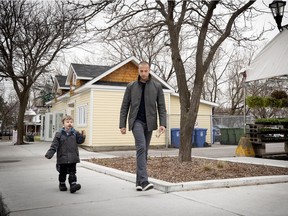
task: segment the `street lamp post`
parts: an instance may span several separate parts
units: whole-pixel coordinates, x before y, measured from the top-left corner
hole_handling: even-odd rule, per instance
[[[286,3],[287,2],[283,1],[274,0],[273,2],[269,4],[269,8],[270,8],[274,18],[277,24],[277,26],[280,32],[281,30],[282,32],[282,28],[281,24],[284,12],[284,10]]]

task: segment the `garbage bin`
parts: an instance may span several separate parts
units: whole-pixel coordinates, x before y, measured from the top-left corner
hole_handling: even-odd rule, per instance
[[[236,141],[236,137],[234,128],[227,128],[228,136],[228,143],[226,144],[231,145],[235,145]]]
[[[192,133],[192,144],[191,142],[192,147],[195,146],[195,127]]]
[[[244,136],[244,128],[234,128],[235,137],[235,141],[236,141],[235,145],[238,145],[239,142],[241,137]]]
[[[180,146],[180,128],[171,128],[171,145],[176,148],[179,148]],[[195,145],[195,128],[194,131],[192,133],[192,142],[191,144],[192,146]]]
[[[171,145],[176,148],[179,148],[180,146],[180,128],[171,128]]]
[[[207,129],[205,128],[196,128],[194,129],[195,133],[195,145],[193,146],[198,147],[204,147],[206,140],[206,135]]]
[[[228,128],[222,128],[220,129],[221,135],[220,140],[220,144],[225,144],[223,145],[228,144]]]

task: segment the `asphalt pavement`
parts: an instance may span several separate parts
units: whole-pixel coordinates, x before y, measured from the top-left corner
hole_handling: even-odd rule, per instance
[[[156,187],[152,190],[139,192],[135,190],[135,175],[90,163],[82,160],[95,157],[102,158],[120,156],[135,156],[135,151],[90,152],[80,149],[81,162],[78,166],[77,172],[78,182],[82,185],[82,189],[73,194],[68,191],[62,192],[58,190],[58,174],[55,168],[56,159],[47,160],[44,156],[51,143],[46,142],[36,142],[25,145],[13,145],[8,141],[0,141],[0,216],[23,216],[66,216],[93,215],[108,216],[113,215],[122,216],[132,215],[137,216],[166,215],[199,215],[203,216],[210,215],[233,216],[245,215],[249,216],[258,215],[264,215],[287,216],[288,208],[288,176],[277,176],[205,181],[174,184],[153,179],[149,179]],[[192,156],[215,158],[220,160],[288,167],[288,161],[241,157],[234,157],[236,146],[225,146],[217,144],[207,148],[192,148]],[[150,149],[149,156],[174,156],[178,154],[178,149],[162,149],[154,150]]]

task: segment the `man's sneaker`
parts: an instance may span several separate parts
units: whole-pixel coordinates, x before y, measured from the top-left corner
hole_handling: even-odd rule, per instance
[[[142,191],[142,187],[138,181],[136,184],[136,191]]]
[[[142,190],[145,191],[152,189],[153,189],[154,185],[153,187],[153,184],[152,184],[147,181],[145,182],[143,182],[142,185]]]
[[[60,183],[59,186],[59,190],[62,191],[67,191],[67,188],[65,183]]]
[[[70,185],[70,193],[75,193],[76,191],[81,189],[81,185],[79,184],[75,184],[77,183]]]

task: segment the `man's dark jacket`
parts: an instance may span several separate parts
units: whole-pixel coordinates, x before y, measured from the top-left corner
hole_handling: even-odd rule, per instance
[[[146,119],[147,127],[148,131],[157,130],[157,110],[159,115],[160,126],[166,126],[166,109],[164,95],[162,87],[160,83],[152,79],[151,80],[151,75],[149,75],[150,79],[146,82],[144,98],[145,103]],[[132,129],[137,116],[141,100],[142,92],[142,87],[138,77],[138,80],[132,82],[128,84],[124,95],[120,112],[120,119],[119,128],[126,128],[127,119],[128,111],[129,111],[128,121],[129,129],[130,130]]]

